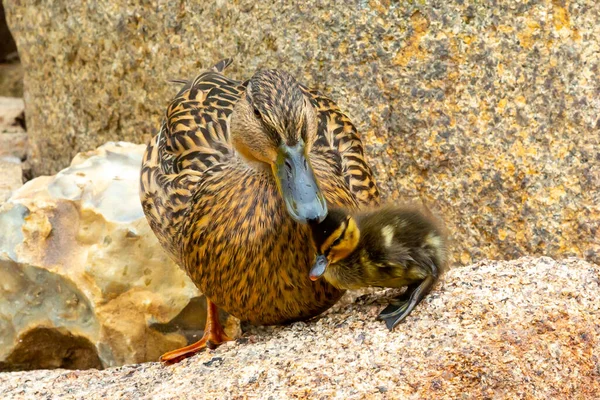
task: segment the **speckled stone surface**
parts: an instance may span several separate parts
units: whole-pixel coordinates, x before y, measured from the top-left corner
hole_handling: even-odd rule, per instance
[[[23,76],[24,74],[23,69],[20,63],[2,63],[0,66],[0,96],[17,97],[23,97]]]
[[[491,8],[485,1],[369,1],[341,2],[309,0],[305,2],[257,1],[149,2],[103,0],[82,5],[62,0],[39,5],[35,0],[7,1],[7,16],[24,64],[28,127],[38,155],[35,173],[49,173],[65,166],[76,152],[91,149],[108,140],[145,141],[155,132],[165,107],[177,90],[165,80],[190,77],[224,57],[235,56],[230,75],[247,79],[258,67],[284,67],[302,81],[330,95],[349,113],[362,133],[384,194],[390,198],[419,197],[445,216],[456,243],[453,254],[458,263],[467,264],[485,257],[510,259],[526,254],[581,257],[600,263],[600,69],[600,4],[594,0],[497,0]]]
[[[338,306],[319,319],[289,326],[254,329],[242,339],[168,367],[155,363],[132,365],[100,371],[37,371],[0,374],[0,398],[5,399],[59,398],[64,399],[305,399],[579,399],[600,399],[600,267],[577,259],[569,259],[559,262],[546,258],[524,258],[508,262],[486,262],[450,270],[443,283],[391,334],[375,317],[382,306],[381,295],[368,295]]]
[[[0,205],[10,197],[13,192],[22,186],[23,182],[23,162],[26,158],[27,154],[28,144],[27,135],[19,121],[23,118],[24,107],[23,100],[19,98],[14,98],[2,97],[0,94]]]

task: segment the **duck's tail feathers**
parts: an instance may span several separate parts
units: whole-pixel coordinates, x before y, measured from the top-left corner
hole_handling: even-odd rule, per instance
[[[233,58],[226,58],[221,60],[211,68],[212,71],[221,73],[222,72],[233,62]]]
[[[184,85],[188,83],[188,80],[180,79],[170,79],[166,82],[173,84],[182,84]]]
[[[233,58],[228,58],[221,60],[212,67],[207,70],[209,71],[221,73],[233,62]],[[175,78],[177,79],[171,79],[167,80],[168,83],[173,84],[180,85],[184,85],[189,84],[190,80]],[[204,74],[200,74],[201,77]]]

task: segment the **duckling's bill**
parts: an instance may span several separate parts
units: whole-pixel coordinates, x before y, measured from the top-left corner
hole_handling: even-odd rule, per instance
[[[315,281],[319,279],[324,273],[329,263],[326,256],[322,254],[318,254],[316,258],[315,262],[312,268],[311,269],[309,276],[312,281]]]
[[[272,167],[275,176],[288,212],[293,219],[300,223],[306,223],[310,221],[316,221],[320,222],[327,216],[327,205],[324,197],[317,183],[315,175],[312,167],[305,152],[304,142],[300,141],[295,145],[291,146],[284,144],[280,146],[276,164]]]

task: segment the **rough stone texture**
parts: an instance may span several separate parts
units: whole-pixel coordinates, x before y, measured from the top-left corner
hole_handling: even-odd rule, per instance
[[[25,106],[22,98],[6,97],[0,97],[0,134],[2,138],[6,134],[25,133],[24,124],[24,114]],[[0,155],[5,155],[15,151],[14,144],[8,143],[1,143],[0,150]],[[18,150],[23,150],[21,146]]]
[[[0,158],[11,159],[22,161],[27,158],[28,144],[28,138],[26,133],[20,129],[22,132],[0,133]]]
[[[39,368],[98,368],[136,362],[155,361],[164,352],[179,347],[196,338],[204,327],[205,301],[185,273],[168,258],[151,232],[139,202],[139,172],[144,146],[125,143],[109,143],[93,151],[77,155],[70,167],[56,175],[37,178],[22,186],[0,210],[0,370]]]
[[[17,97],[23,97],[23,84],[24,72],[20,63],[16,62],[11,62],[13,63],[0,64],[0,96]]]
[[[405,322],[390,333],[375,317],[382,306],[381,296],[368,295],[335,308],[318,320],[289,326],[256,329],[246,334],[242,340],[196,356],[174,366],[164,367],[157,363],[134,365],[102,371],[38,371],[0,374],[0,395],[3,399],[26,398],[99,399],[103,398],[158,399],[332,398],[336,399],[395,398],[420,399],[596,399],[600,397],[600,268],[576,258],[557,262],[547,258],[523,258],[512,262],[486,262],[450,270],[445,279]]]
[[[23,184],[23,167],[22,162],[27,158],[28,142],[28,137],[22,125],[24,121],[24,104],[22,99],[16,98],[0,97],[0,205],[9,198],[11,194]]]
[[[102,0],[84,6],[65,0],[38,5],[34,0],[7,1],[7,13],[26,73],[28,125],[39,155],[34,173],[50,173],[66,165],[74,153],[117,138],[143,143],[156,130],[167,103],[177,91],[166,79],[190,77],[224,57],[236,56],[230,75],[247,79],[258,67],[280,67],[290,71],[302,81],[331,95],[352,117],[362,133],[384,194],[391,198],[420,197],[445,215],[456,240],[455,259],[463,265],[484,258],[512,258],[527,254],[582,257],[600,263],[600,153],[600,79],[600,3],[594,0],[499,0],[491,7],[485,2],[461,1],[317,1],[295,2],[238,0],[234,1],[145,3]]]
[[[18,163],[25,161],[28,156],[29,143],[27,134],[24,128],[24,104],[21,98],[0,97],[0,160]]]
[[[15,191],[23,185],[22,176],[22,170],[21,163],[11,160],[7,160],[0,156],[0,205],[4,203],[12,194]]]

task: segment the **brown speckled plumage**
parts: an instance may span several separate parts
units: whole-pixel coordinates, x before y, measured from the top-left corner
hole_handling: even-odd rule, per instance
[[[221,73],[231,60],[224,60],[183,87],[169,106],[160,133],[151,140],[144,157],[141,176],[141,201],[150,225],[163,246],[186,271],[202,292],[214,303],[232,315],[255,324],[277,324],[311,317],[324,311],[336,302],[343,292],[324,282],[310,282],[308,272],[315,255],[307,226],[290,219],[270,169],[251,168],[232,143],[230,122],[235,103],[244,96],[265,97],[257,111],[265,121],[271,117],[294,127],[289,132],[299,132],[303,140],[307,124],[316,123],[318,133],[306,147],[319,185],[328,203],[353,209],[379,203],[379,194],[369,166],[365,162],[362,144],[353,125],[331,100],[299,84],[284,72],[270,71],[262,81],[250,79],[251,92],[246,90],[248,84],[228,79]],[[306,113],[294,107],[306,99],[316,112],[317,121],[310,121]],[[292,136],[283,138],[292,142],[301,138]],[[267,90],[277,91],[277,97]]]

